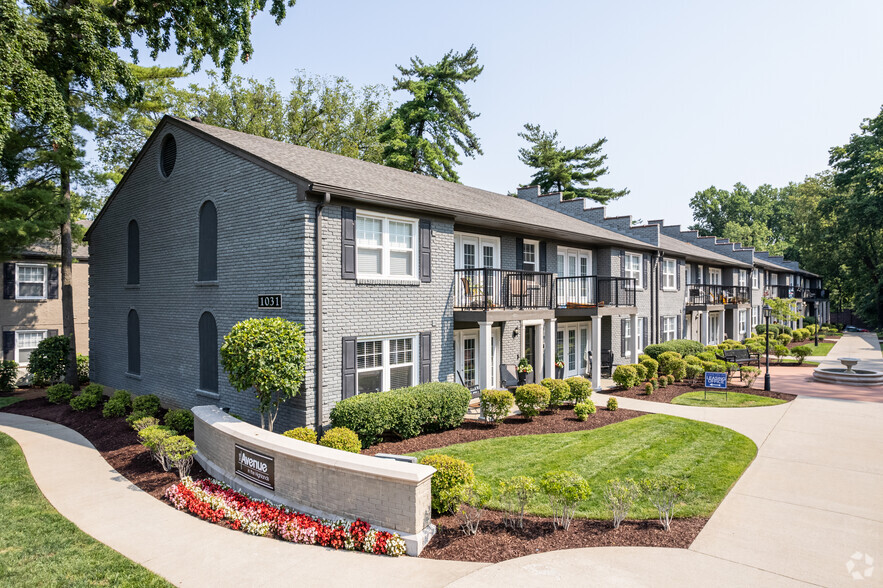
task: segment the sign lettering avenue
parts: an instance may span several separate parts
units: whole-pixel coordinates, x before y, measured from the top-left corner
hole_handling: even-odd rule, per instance
[[[258,298],[258,308],[261,309],[266,308],[270,309],[275,308],[282,308],[282,299],[281,295],[259,295]]]
[[[708,388],[721,389],[725,390],[727,387],[727,373],[705,372],[705,387]]]
[[[234,460],[235,462],[235,474],[240,476],[260,486],[273,490],[275,481],[274,458],[265,455],[243,447],[236,444]]]

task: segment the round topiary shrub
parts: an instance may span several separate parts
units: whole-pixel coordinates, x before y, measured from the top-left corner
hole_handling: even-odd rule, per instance
[[[125,417],[131,407],[131,396],[129,392],[125,390],[117,390],[111,398],[105,403],[102,414],[105,418],[114,418]]]
[[[56,384],[47,388],[47,399],[50,403],[57,404],[64,404],[69,403],[73,395],[73,388],[71,385],[64,383]]]
[[[83,411],[97,408],[103,399],[103,387],[97,384],[91,384],[83,389],[79,395],[70,399],[70,406],[77,411]]]
[[[194,427],[194,417],[192,411],[185,409],[177,409],[173,410],[169,410],[164,417],[165,424],[181,434],[192,431]]]
[[[540,411],[548,408],[550,395],[549,389],[544,386],[537,384],[527,384],[516,388],[514,395],[515,402],[523,416],[530,419],[538,415]]]
[[[809,345],[804,345],[795,347],[790,350],[791,355],[797,359],[798,364],[802,364],[807,356],[808,356],[812,353],[812,349]]]
[[[353,453],[359,453],[361,449],[361,443],[357,434],[353,431],[344,427],[335,427],[324,433],[319,443],[319,445]]]
[[[668,351],[659,355],[657,359],[659,363],[659,374],[667,375],[672,373],[674,371],[677,360],[682,360],[682,357],[678,352]]]
[[[654,387],[652,383],[651,382],[647,382],[644,387],[645,394],[647,395],[651,395],[654,389]]]
[[[135,396],[132,402],[132,408],[133,412],[137,412],[145,414],[147,416],[157,416],[161,409],[160,401],[158,397],[152,394]]]
[[[658,374],[658,362],[654,359],[647,356],[639,362],[643,365],[645,369],[645,379],[648,380]]]
[[[647,368],[643,364],[637,363],[639,364],[630,364],[635,370],[637,374],[638,379],[638,383],[645,381],[647,378]]]
[[[481,391],[480,402],[481,412],[487,421],[495,423],[501,421],[507,417],[515,401],[513,394],[507,390],[486,389]]]
[[[591,397],[592,391],[591,381],[586,378],[579,376],[575,376],[565,380],[570,387],[570,392],[571,400],[575,403],[583,402]]]
[[[618,408],[618,402],[616,398],[614,397],[609,397],[607,404],[607,410],[612,411],[616,411]]]
[[[589,415],[596,413],[596,408],[594,404],[591,400],[586,400],[586,401],[575,404],[574,409],[574,413],[576,417],[579,421],[586,421]]]
[[[463,491],[475,482],[473,467],[465,461],[443,454],[427,455],[420,459],[419,463],[430,466],[436,469],[431,481],[432,509],[439,513],[446,513],[451,512],[459,505]]]
[[[619,386],[625,389],[631,388],[639,383],[638,375],[633,365],[621,365],[616,368],[613,373],[612,378]]]
[[[570,387],[566,381],[559,379],[545,378],[540,383],[541,385],[549,389],[550,398],[549,399],[549,407],[556,407],[570,399]]]
[[[283,432],[282,435],[289,438],[313,444],[317,444],[317,433],[312,429],[305,427],[299,427]]]

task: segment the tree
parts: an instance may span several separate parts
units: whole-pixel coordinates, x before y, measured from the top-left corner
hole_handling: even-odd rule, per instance
[[[260,319],[250,319],[237,323],[225,337],[220,350],[221,362],[231,384],[239,392],[253,388],[258,401],[262,427],[272,431],[281,404],[299,394],[305,375],[306,352],[302,326],[280,318],[264,318]]]
[[[92,0],[24,0],[20,2],[1,0],[3,42],[0,57],[0,149],[15,120],[22,118],[29,124],[42,127],[58,155],[56,160],[58,205],[64,218],[60,226],[62,313],[64,335],[72,339],[66,381],[77,387],[72,280],[72,217],[75,205],[71,187],[72,173],[78,159],[75,136],[77,127],[91,130],[92,121],[87,112],[89,104],[100,100],[130,104],[142,98],[141,85],[117,50],[129,49],[131,59],[136,62],[139,54],[133,45],[136,37],[146,44],[153,58],[174,46],[183,59],[183,66],[197,69],[207,55],[228,75],[236,58],[246,61],[251,53],[251,19],[266,7],[266,3],[235,0],[228,2],[195,2],[191,0],[173,5],[137,0],[116,0],[111,3]],[[269,11],[279,23],[294,0],[273,0]]]
[[[477,48],[471,46],[463,55],[450,50],[438,63],[427,65],[418,57],[411,58],[410,67],[397,66],[401,76],[394,78],[394,90],[403,90],[411,94],[412,98],[398,107],[380,130],[383,147],[383,161],[385,165],[454,182],[460,182],[455,167],[461,164],[458,149],[466,156],[472,157],[482,153],[479,141],[468,124],[480,115],[471,110],[470,103],[461,86],[467,82],[474,81],[484,68],[478,65]]]
[[[857,312],[878,326],[883,325],[883,218],[880,213],[883,208],[883,108],[874,119],[865,119],[860,126],[860,133],[853,134],[847,145],[831,148],[829,162],[834,171],[833,182],[837,192],[824,200],[820,208],[833,216],[832,235],[844,243],[842,263],[845,285],[854,292]]]
[[[537,170],[530,181],[538,186],[546,193],[554,189],[563,194],[563,199],[588,198],[604,204],[628,194],[629,189],[617,190],[589,185],[608,173],[608,168],[604,166],[608,155],[600,153],[606,141],[604,137],[592,144],[567,148],[559,144],[557,130],[550,133],[542,130],[540,126],[528,123],[524,125],[525,131],[517,134],[531,145],[519,149],[519,161]]]
[[[788,245],[788,232],[790,228],[790,208],[783,198],[782,191],[765,184],[752,191],[742,183],[736,183],[732,191],[722,190],[712,186],[695,194],[690,202],[695,222],[690,228],[698,231],[703,235],[713,235],[778,255],[783,254]]]
[[[776,298],[763,298],[764,305],[769,305],[771,312],[771,318],[783,323],[797,320],[803,317],[796,310],[797,301],[793,299],[774,297]]]

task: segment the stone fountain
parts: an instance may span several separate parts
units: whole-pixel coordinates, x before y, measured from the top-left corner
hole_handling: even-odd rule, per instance
[[[864,369],[854,369],[861,361],[855,358],[839,358],[840,362],[845,368],[827,368],[819,367],[814,370],[813,377],[816,380],[821,382],[854,386],[876,386],[883,385],[883,371]]]

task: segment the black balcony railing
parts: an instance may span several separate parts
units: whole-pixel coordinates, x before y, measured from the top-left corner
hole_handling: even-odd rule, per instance
[[[520,309],[552,309],[554,297],[553,277],[552,273],[486,268],[476,269],[455,269],[455,308],[462,310]]]
[[[558,308],[590,308],[598,306],[635,306],[635,278],[627,278],[600,276],[575,276],[573,277],[559,277],[556,281],[556,299]]]
[[[687,303],[691,305],[724,304],[745,304],[750,303],[750,291],[748,287],[744,286],[729,286],[705,284],[687,284]]]
[[[805,297],[805,289],[788,285],[768,285],[765,291],[765,297],[778,298],[800,299]]]
[[[803,298],[812,299],[825,299],[828,297],[825,289],[821,288],[803,288]]]

